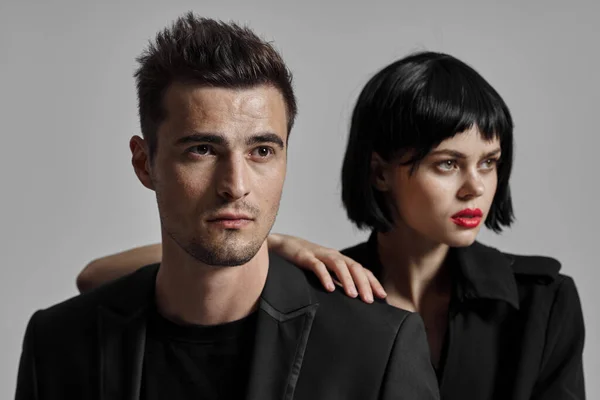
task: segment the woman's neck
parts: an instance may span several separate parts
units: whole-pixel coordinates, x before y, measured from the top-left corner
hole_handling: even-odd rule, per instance
[[[382,276],[382,283],[388,295],[388,301],[399,307],[413,311],[422,311],[431,307],[433,303],[445,302],[450,297],[451,289],[451,279],[450,270],[446,262],[449,246],[427,240],[415,232],[400,228],[396,228],[388,232],[377,234],[377,250],[383,267]]]

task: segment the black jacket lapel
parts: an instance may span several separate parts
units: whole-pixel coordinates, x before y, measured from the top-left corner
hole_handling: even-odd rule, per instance
[[[487,398],[487,389],[496,385],[497,369],[502,367],[502,353],[491,350],[502,348],[505,341],[511,341],[511,335],[519,335],[517,331],[503,330],[499,324],[507,319],[510,314],[519,309],[519,295],[517,285],[512,268],[513,259],[493,248],[475,242],[471,246],[452,249],[456,270],[455,295],[451,304],[446,360],[440,390],[442,398],[452,393],[462,393],[467,386],[472,398]],[[480,378],[473,381],[471,374],[465,374],[461,371],[478,371]]]
[[[292,399],[300,371],[312,324],[319,305],[311,295],[309,283],[301,270],[271,253],[269,270],[265,287],[261,296],[253,358],[248,385],[247,400],[271,400]]]
[[[146,311],[153,298],[156,273],[159,265],[150,265],[116,283],[106,295],[107,303],[99,308],[98,316],[100,400],[138,400],[140,395],[146,331]]]
[[[127,319],[113,313],[109,310],[102,309],[99,316],[100,358],[101,400],[117,399],[138,400],[140,392],[143,358],[145,342],[145,316],[137,316]]]

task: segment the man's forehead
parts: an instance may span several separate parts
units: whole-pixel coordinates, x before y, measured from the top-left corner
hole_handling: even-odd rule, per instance
[[[227,111],[231,112],[240,111],[259,114],[264,114],[276,112],[281,108],[285,109],[285,103],[281,92],[273,86],[267,85],[262,85],[243,88],[210,87],[192,84],[174,83],[168,87],[165,96],[165,106],[173,111],[193,111],[197,113],[211,113]]]
[[[165,106],[168,118],[170,116],[182,122],[198,124],[212,124],[254,122],[259,122],[275,124],[285,123],[286,115],[285,103],[281,94],[276,88],[269,86],[259,86],[241,89],[206,87],[195,85],[187,85],[178,83],[170,86],[165,95]]]
[[[204,87],[196,85],[174,84],[168,90],[165,96],[165,107],[167,112],[165,123],[169,128],[169,135],[173,140],[177,140],[181,137],[197,133],[206,134],[213,134],[228,137],[228,141],[234,143],[237,139],[245,141],[248,136],[267,133],[273,133],[281,137],[284,141],[287,137],[287,124],[285,104],[279,91],[271,86],[259,86],[246,89],[235,89]]]

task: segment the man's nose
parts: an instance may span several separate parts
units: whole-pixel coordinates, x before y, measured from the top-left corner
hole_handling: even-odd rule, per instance
[[[218,179],[218,194],[225,199],[231,201],[238,200],[248,195],[249,191],[247,164],[243,156],[236,155],[231,155],[223,160],[220,166],[220,173]]]

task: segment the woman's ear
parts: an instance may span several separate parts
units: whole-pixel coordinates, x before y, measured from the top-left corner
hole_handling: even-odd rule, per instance
[[[391,173],[390,175],[391,164],[383,159],[378,153],[372,151],[370,168],[371,174],[371,181],[373,186],[378,190],[382,192],[386,192],[390,190],[390,183]]]

